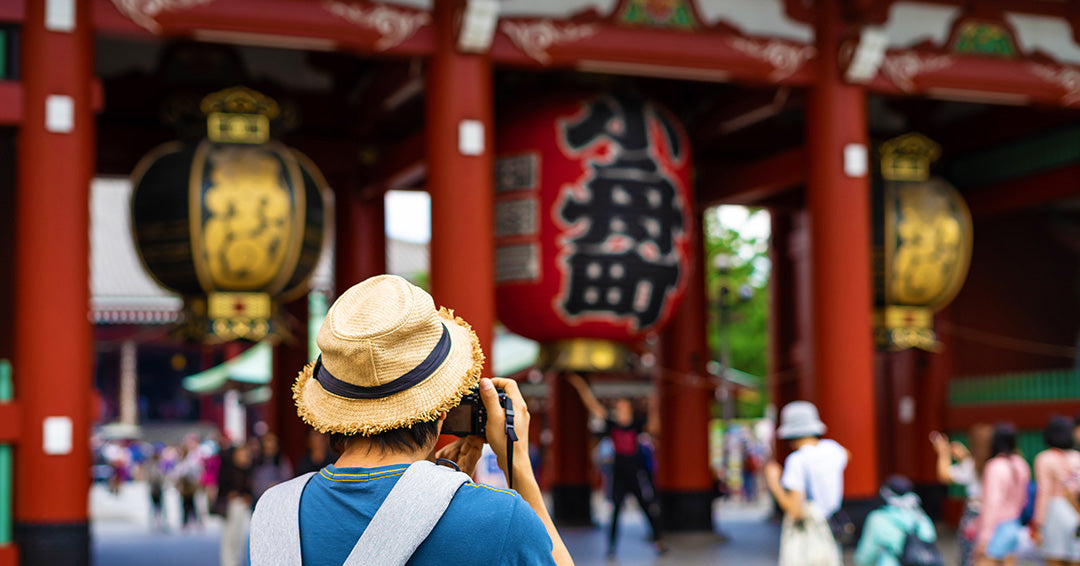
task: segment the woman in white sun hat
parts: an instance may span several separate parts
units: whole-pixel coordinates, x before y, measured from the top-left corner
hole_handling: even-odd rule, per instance
[[[843,474],[849,458],[849,452],[835,441],[822,438],[826,430],[814,405],[804,401],[796,401],[785,406],[781,412],[780,425],[776,433],[778,438],[789,442],[792,452],[786,459],[783,467],[773,460],[766,466],[765,473],[767,485],[784,513],[779,566],[838,566],[842,565],[840,550],[829,524],[829,519],[840,510],[843,497]]]

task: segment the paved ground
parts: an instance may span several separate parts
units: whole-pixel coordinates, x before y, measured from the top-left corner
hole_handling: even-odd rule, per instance
[[[769,504],[764,500],[757,504],[723,503],[716,506],[716,525],[723,536],[717,534],[669,535],[670,553],[658,557],[647,539],[648,530],[642,514],[630,503],[624,513],[616,559],[612,563],[605,560],[606,530],[598,527],[561,530],[578,566],[618,564],[628,566],[665,566],[719,564],[742,566],[772,566],[776,564],[780,526],[768,520]],[[156,532],[149,527],[149,499],[145,484],[134,483],[124,486],[119,496],[114,496],[98,485],[91,492],[94,564],[98,566],[217,566],[221,524],[218,518],[210,518],[200,530],[179,531],[179,497],[173,492],[166,494],[166,514],[172,528],[167,532]],[[942,546],[950,566],[955,565],[955,547],[950,534],[943,529]],[[609,512],[607,504],[598,498],[593,504],[599,524],[606,525]]]

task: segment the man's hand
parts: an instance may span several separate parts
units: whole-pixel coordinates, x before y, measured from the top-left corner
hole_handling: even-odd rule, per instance
[[[486,426],[486,440],[498,458],[499,467],[504,470],[508,478],[515,487],[522,481],[534,480],[529,456],[528,445],[530,416],[525,402],[515,381],[503,378],[482,378],[479,387],[480,396],[485,408],[487,417]],[[505,429],[506,417],[504,408],[499,402],[497,389],[502,389],[512,402],[514,414],[514,429],[519,440],[514,443],[514,470],[507,470],[507,437]]]
[[[472,477],[474,473],[476,466],[481,456],[484,443],[484,438],[477,436],[468,436],[457,439],[452,443],[438,450],[435,455],[436,458],[444,458],[453,461],[460,467],[461,471]]]

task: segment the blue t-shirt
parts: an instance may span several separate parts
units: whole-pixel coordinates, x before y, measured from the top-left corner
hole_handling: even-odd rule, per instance
[[[531,507],[515,492],[468,482],[460,488],[443,516],[409,561],[410,566],[467,564],[484,565],[553,565],[552,544],[545,527]],[[330,465],[313,476],[304,489],[300,504],[300,535],[303,566],[341,566],[378,509],[407,466],[397,465],[372,468],[340,468]]]

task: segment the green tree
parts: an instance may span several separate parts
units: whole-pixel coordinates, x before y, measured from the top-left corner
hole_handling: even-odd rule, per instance
[[[768,284],[771,266],[768,256],[768,242],[766,237],[754,237],[741,234],[736,227],[721,225],[716,211],[710,211],[705,217],[706,279],[710,310],[708,333],[708,343],[715,359],[719,360],[725,335],[727,335],[730,367],[748,375],[747,379],[757,391],[741,393],[736,408],[737,416],[745,418],[762,417],[767,400],[766,388],[768,335]],[[727,288],[724,301],[728,326],[726,334],[720,324],[720,297],[722,288]],[[766,210],[751,210],[748,220],[758,215],[767,215]]]

